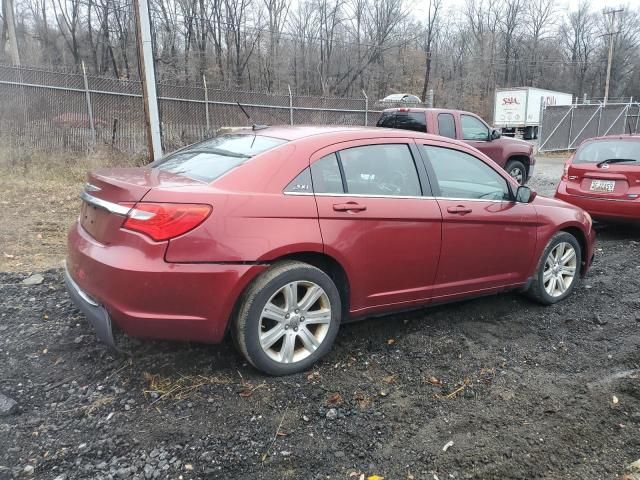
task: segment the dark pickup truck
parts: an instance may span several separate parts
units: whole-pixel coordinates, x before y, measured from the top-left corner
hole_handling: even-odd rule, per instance
[[[516,139],[501,136],[499,132],[486,124],[479,116],[466,111],[430,108],[391,108],[383,111],[377,123],[377,127],[396,128],[430,133],[460,140],[478,149],[502,167],[521,184],[525,184],[532,175],[535,162],[533,154],[533,146],[527,142]]]

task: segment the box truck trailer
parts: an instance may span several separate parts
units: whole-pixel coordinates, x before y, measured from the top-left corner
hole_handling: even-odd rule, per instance
[[[494,103],[494,127],[501,130],[503,135],[514,136],[519,133],[526,140],[537,138],[539,126],[541,109],[542,105],[546,106],[557,105],[571,105],[573,100],[572,94],[529,87],[496,89]]]

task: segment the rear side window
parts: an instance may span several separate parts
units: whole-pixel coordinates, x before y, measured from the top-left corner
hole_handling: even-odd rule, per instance
[[[157,161],[153,162],[150,166],[155,169],[185,176],[205,182],[211,182],[233,168],[245,162],[256,155],[286,143],[286,140],[259,135],[239,134],[231,134],[218,137],[187,147]]]
[[[578,149],[573,160],[573,164],[584,163],[599,163],[608,160],[615,160],[621,163],[640,163],[640,141],[624,140],[598,140],[585,143]]]
[[[350,148],[340,151],[338,155],[343,170],[347,194],[402,196],[421,196],[421,190],[418,175],[411,152],[407,144],[383,144]]]
[[[311,174],[313,182],[313,188],[315,193],[332,193],[339,194],[344,193],[343,183],[336,155],[332,153],[314,162],[311,166]]]
[[[438,115],[438,131],[439,135],[455,139],[456,137],[456,129],[454,117],[451,113],[442,113]]]
[[[387,112],[382,114],[377,124],[378,127],[395,128],[420,132],[427,132],[426,121],[426,115],[422,112],[402,112],[398,111],[396,112]]]

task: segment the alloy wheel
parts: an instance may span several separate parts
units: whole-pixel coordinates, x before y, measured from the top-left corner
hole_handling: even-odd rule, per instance
[[[294,281],[283,286],[271,297],[262,310],[259,325],[259,339],[261,348],[272,360],[282,363],[293,363],[298,362],[306,358],[318,349],[326,337],[331,323],[332,316],[331,305],[327,294],[322,287],[311,281]]]
[[[522,185],[523,183],[524,174],[521,168],[519,167],[513,167],[509,172],[510,175],[517,180],[518,184]]]
[[[558,297],[564,294],[574,281],[576,273],[577,262],[576,249],[569,243],[565,242],[561,242],[552,249],[547,257],[543,273],[543,283],[546,293],[553,297]]]

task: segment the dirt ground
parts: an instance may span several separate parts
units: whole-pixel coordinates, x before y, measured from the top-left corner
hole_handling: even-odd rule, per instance
[[[46,263],[28,262],[31,245],[16,251],[22,264],[4,263],[0,283],[0,392],[18,401],[18,413],[0,418],[0,478],[73,479],[191,479],[358,479],[376,475],[389,479],[622,479],[627,466],[640,458],[640,226],[600,226],[594,269],[569,299],[554,307],[541,307],[514,293],[344,325],[330,356],[312,371],[284,378],[265,377],[244,363],[228,342],[218,346],[130,340],[131,355],[116,355],[100,344],[63,289],[60,268],[46,270],[43,284],[26,287],[21,280]],[[539,161],[532,185],[542,193],[551,193],[563,167],[561,159]],[[2,203],[2,251],[9,248],[11,218]],[[49,247],[54,266],[64,256],[56,226]],[[38,199],[23,199],[24,212],[43,207]],[[0,201],[15,202],[7,195],[4,181]],[[29,236],[39,231],[31,225],[24,230]],[[68,208],[62,200],[55,214]]]

